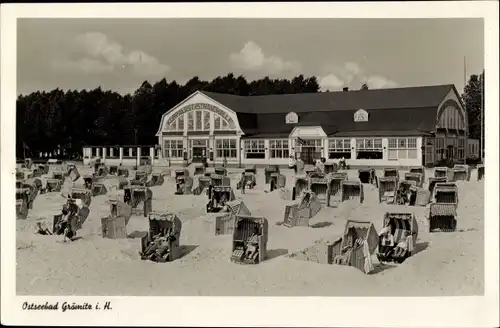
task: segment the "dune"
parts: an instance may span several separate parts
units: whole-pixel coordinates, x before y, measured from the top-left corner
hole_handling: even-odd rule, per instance
[[[334,208],[323,208],[311,221],[312,227],[287,228],[276,224],[283,220],[285,205],[291,202],[282,199],[278,191],[267,193],[269,186],[264,184],[264,170],[258,170],[256,187],[243,195],[235,187],[242,169],[228,169],[236,197],[242,199],[253,215],[265,217],[269,221],[268,259],[257,265],[238,265],[231,262],[231,235],[216,236],[207,232],[204,222],[213,214],[205,214],[206,195],[174,195],[175,184],[173,177],[166,177],[164,185],[153,187],[153,211],[171,211],[182,220],[181,245],[182,258],[170,263],[153,263],[139,259],[140,238],[148,229],[148,219],[142,216],[132,216],[127,227],[129,239],[102,239],[100,218],[109,215],[109,206],[106,202],[110,195],[121,195],[114,190],[107,195],[93,197],[90,207],[90,214],[78,235],[81,239],[65,244],[59,243],[61,236],[45,236],[33,234],[38,219],[51,228],[53,215],[58,214],[65,200],[60,193],[39,194],[26,220],[18,220],[16,231],[16,290],[19,295],[102,295],[145,296],[151,295],[214,296],[456,296],[484,294],[484,181],[476,181],[475,170],[470,181],[457,183],[459,190],[458,223],[457,231],[449,233],[429,233],[425,208],[379,204],[375,186],[364,184],[365,202],[347,201]],[[378,231],[382,226],[384,213],[390,211],[409,211],[415,213],[419,227],[417,253],[400,265],[380,265],[374,256],[375,273],[366,275],[352,267],[320,264],[292,259],[285,255],[312,245],[317,239],[331,240],[343,234],[346,220],[372,221]],[[287,178],[287,188],[292,190],[293,176],[292,170],[283,170]],[[88,167],[78,166],[81,175],[90,172]],[[356,178],[356,171],[349,171],[349,177]],[[70,189],[67,181],[62,190]],[[427,171],[425,176],[430,177],[433,171]]]

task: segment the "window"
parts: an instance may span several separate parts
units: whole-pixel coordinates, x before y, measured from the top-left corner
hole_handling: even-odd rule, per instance
[[[458,154],[458,159],[459,159],[463,160],[465,157],[465,139],[463,138],[459,138],[458,141],[458,151],[457,156]]]
[[[362,139],[356,139],[356,143],[357,159],[383,159],[382,142],[382,138],[364,138]]]
[[[215,116],[214,125],[214,130],[221,130],[221,118],[219,116]]]
[[[177,120],[177,126],[176,131],[184,131],[184,115],[180,115],[178,119]]]
[[[350,159],[351,157],[351,140],[349,139],[330,139],[328,142],[328,149],[329,159],[336,159],[344,157],[346,159]]]
[[[181,140],[164,140],[164,153],[163,157],[166,158],[183,158],[183,141]]]
[[[202,129],[202,112],[200,111],[195,111],[195,130],[197,131],[201,131]]]
[[[417,138],[388,138],[388,160],[407,159],[417,159]]]
[[[235,158],[237,157],[236,152],[237,154],[236,143],[236,139],[216,139],[216,157],[221,158]]]
[[[270,158],[288,158],[289,156],[289,141],[286,139],[282,140],[270,140],[269,142],[270,154]]]
[[[188,112],[187,115],[187,122],[188,120],[187,129],[189,131],[193,131],[194,129],[194,121],[193,112]]]
[[[244,142],[245,158],[250,159],[264,159],[265,157],[265,151],[264,140],[245,140]]]
[[[444,139],[443,137],[440,137],[436,138],[436,159],[438,160],[443,159],[445,154]]]
[[[210,129],[210,112],[206,111],[203,111],[203,130],[205,131],[209,131]]]

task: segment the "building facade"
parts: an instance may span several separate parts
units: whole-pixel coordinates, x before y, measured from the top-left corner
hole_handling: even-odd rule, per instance
[[[351,166],[400,166],[429,165],[445,158],[460,160],[467,158],[467,116],[457,91],[453,85],[422,87],[284,95],[254,96],[246,97],[197,91],[162,116],[157,135],[160,149],[156,162],[168,162],[173,165],[201,161],[205,156],[210,163],[222,163],[225,158],[229,165],[274,164],[287,165],[290,156],[300,157],[308,164],[321,157],[334,160],[344,157]]]

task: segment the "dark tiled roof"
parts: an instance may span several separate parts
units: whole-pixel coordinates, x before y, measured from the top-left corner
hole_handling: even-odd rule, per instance
[[[247,137],[287,137],[296,125],[285,124],[285,117],[287,113],[293,111],[297,113],[299,117],[298,126],[320,125],[328,136],[354,136],[413,135],[422,135],[434,130],[437,108],[449,91],[453,89],[453,85],[432,86],[357,91],[257,96],[251,96],[245,97],[226,94],[220,94],[202,91],[207,96],[236,112],[242,129]],[[366,110],[369,114],[368,122],[354,122],[354,112],[361,108]]]
[[[225,94],[221,94],[202,91],[206,95],[238,113],[281,113],[285,114],[292,111],[299,113],[314,111],[323,111],[356,110],[361,108],[366,110],[377,109],[395,109],[410,108],[437,107],[450,90],[453,88],[453,85],[440,85],[436,86],[428,86],[401,88],[368,90],[362,91],[357,90],[345,92],[341,91],[335,92],[288,94],[257,96],[248,96],[248,97]]]

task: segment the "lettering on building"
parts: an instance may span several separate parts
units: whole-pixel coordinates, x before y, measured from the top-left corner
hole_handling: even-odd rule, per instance
[[[210,104],[204,103],[195,103],[193,104],[187,105],[183,107],[171,116],[170,116],[165,125],[169,126],[180,116],[190,111],[199,110],[205,110],[213,112],[220,116],[227,121],[230,126],[235,126],[233,121],[226,111],[223,110],[216,106]]]
[[[358,109],[354,114],[354,122],[367,122],[368,120],[368,112],[362,109]]]
[[[297,114],[294,112],[289,112],[286,116],[285,118],[286,124],[297,124],[299,119]]]

